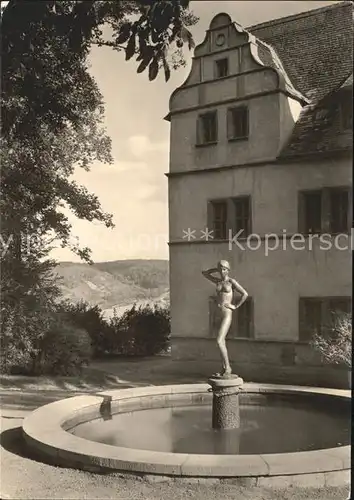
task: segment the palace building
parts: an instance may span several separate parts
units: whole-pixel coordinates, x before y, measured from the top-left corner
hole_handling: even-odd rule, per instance
[[[352,99],[353,83],[352,68],[353,2],[345,1],[322,8],[244,28],[222,13],[214,17],[203,41],[195,50],[190,73],[184,84],[172,93],[168,117],[170,124],[169,215],[170,283],[172,358],[185,360],[198,371],[207,374],[219,366],[219,353],[215,343],[216,316],[213,299],[213,285],[202,276],[201,271],[215,266],[220,259],[229,260],[232,275],[249,292],[249,299],[234,315],[227,341],[232,367],[237,374],[250,381],[302,383],[334,385],[342,384],[343,370],[325,366],[309,344],[313,331],[321,332],[336,311],[351,311],[351,273]]]

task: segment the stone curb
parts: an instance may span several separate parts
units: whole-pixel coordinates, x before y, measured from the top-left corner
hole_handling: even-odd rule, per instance
[[[143,407],[150,398],[165,406],[175,397],[203,398],[210,388],[209,384],[184,384],[165,386],[149,386],[130,389],[119,389],[101,392],[94,395],[76,396],[40,407],[28,416],[23,423],[23,434],[27,443],[35,453],[49,457],[57,463],[94,472],[106,472],[123,471],[141,474],[179,477],[205,479],[227,478],[241,481],[249,481],[253,478],[261,487],[275,482],[285,487],[295,484],[304,485],[347,484],[350,470],[350,446],[306,452],[260,455],[207,455],[168,453],[118,447],[90,441],[71,434],[64,429],[70,427],[69,422],[82,418],[98,410],[104,401],[109,401],[115,405],[122,405],[123,412],[131,402],[134,406],[138,403]],[[245,384],[242,392],[258,394],[274,393],[279,394],[303,394],[350,399],[349,391],[291,386],[251,384]]]

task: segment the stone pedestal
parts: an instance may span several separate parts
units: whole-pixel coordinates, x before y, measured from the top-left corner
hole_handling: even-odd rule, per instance
[[[240,426],[239,394],[243,385],[243,379],[235,374],[227,377],[211,378],[207,381],[211,385],[211,389],[213,393],[212,414],[212,427],[215,429],[233,429],[241,427]]]

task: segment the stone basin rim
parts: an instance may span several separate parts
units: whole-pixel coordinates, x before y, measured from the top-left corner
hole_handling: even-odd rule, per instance
[[[178,394],[205,394],[210,388],[210,384],[179,384],[181,385],[149,386],[130,389],[117,389],[91,394],[71,397],[42,406],[25,418],[22,428],[24,437],[28,445],[41,454],[70,464],[74,463],[76,468],[93,468],[120,472],[124,471],[157,475],[219,478],[228,477],[292,476],[310,474],[323,474],[350,469],[350,445],[327,449],[309,451],[273,454],[241,455],[208,455],[173,453],[118,447],[91,441],[71,434],[63,429],[66,422],[81,409],[99,407],[104,400],[115,401],[134,399],[142,397]],[[350,393],[341,390],[309,387],[268,384],[251,384],[245,383],[242,391],[251,394],[301,394],[331,396],[350,400]]]

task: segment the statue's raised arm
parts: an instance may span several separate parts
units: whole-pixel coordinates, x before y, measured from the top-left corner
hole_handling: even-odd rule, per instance
[[[213,268],[206,270],[202,271],[203,276],[210,281],[214,283],[218,283],[220,280],[220,278],[213,276],[214,274],[219,272],[219,269],[217,268]]]

